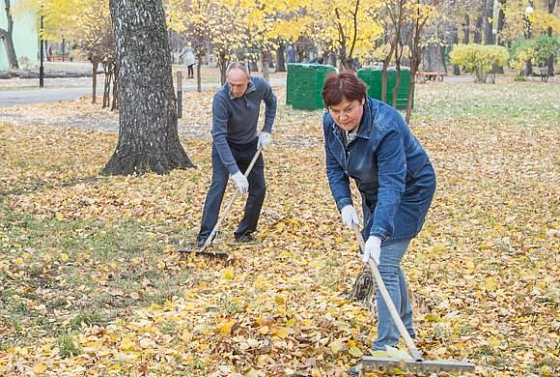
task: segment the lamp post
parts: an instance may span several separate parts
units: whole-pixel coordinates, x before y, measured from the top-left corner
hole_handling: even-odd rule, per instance
[[[39,85],[41,88],[44,87],[44,46],[43,31],[43,27],[44,15],[41,14],[40,21],[40,58],[39,79]]]
[[[525,9],[526,34],[526,40],[530,40],[532,36],[532,33],[531,16],[534,11],[534,9],[531,1],[528,6]],[[525,76],[529,76],[532,75],[532,63],[531,58],[528,58],[526,62],[525,72]]]

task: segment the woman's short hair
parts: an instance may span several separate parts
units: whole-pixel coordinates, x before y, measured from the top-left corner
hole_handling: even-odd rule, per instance
[[[231,70],[232,71],[234,69],[238,69],[244,72],[248,77],[250,76],[249,71],[246,64],[243,62],[238,61],[234,61],[234,62],[229,63],[226,69],[226,76],[228,76]]]
[[[341,103],[345,99],[350,102],[357,100],[361,101],[363,99],[367,96],[367,86],[363,81],[359,79],[354,71],[343,71],[338,74],[332,74],[328,76],[324,83],[322,94],[323,101],[326,107],[337,105]]]

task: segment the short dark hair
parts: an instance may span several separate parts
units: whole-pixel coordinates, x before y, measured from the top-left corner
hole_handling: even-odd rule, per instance
[[[345,99],[351,102],[357,100],[361,101],[363,99],[367,96],[367,86],[363,81],[359,79],[354,71],[342,71],[341,73],[329,75],[325,81],[322,92],[323,101],[326,107],[337,105]]]

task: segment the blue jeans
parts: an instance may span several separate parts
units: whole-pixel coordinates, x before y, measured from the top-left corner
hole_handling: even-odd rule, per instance
[[[408,295],[406,279],[400,265],[401,260],[406,252],[411,239],[398,240],[383,242],[380,261],[378,268],[383,281],[392,300],[409,334],[414,338],[415,336],[412,320],[413,314]],[[385,346],[394,346],[399,342],[400,334],[378,289],[376,289],[376,295],[378,314],[378,325],[377,338],[374,342],[373,346],[373,350],[386,350]]]
[[[223,164],[215,147],[213,145],[212,152],[212,182],[205,201],[200,231],[196,240],[205,240],[210,234],[217,222],[219,213],[230,175],[224,164]],[[266,186],[264,174],[264,160],[261,153],[248,177],[249,186],[248,195],[245,207],[244,216],[236,231],[234,233],[237,237],[246,234],[250,234],[256,231],[257,226],[265,196],[266,190]],[[230,148],[240,171],[244,173],[248,167],[257,150],[257,145],[258,139],[255,140],[249,144],[240,146],[230,144]]]

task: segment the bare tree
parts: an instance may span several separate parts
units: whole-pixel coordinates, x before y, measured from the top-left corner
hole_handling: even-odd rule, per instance
[[[4,43],[6,54],[9,64],[10,68],[15,70],[19,69],[18,61],[13,41],[13,24],[14,26],[13,18],[11,12],[11,7],[10,0],[5,0],[5,11],[7,22],[7,29],[0,28],[0,38]]]
[[[353,54],[358,36],[358,12],[360,5],[360,0],[356,0],[354,9],[351,12],[351,19],[353,20],[352,35],[350,39],[350,43],[348,43],[347,38],[348,37],[345,33],[341,15],[341,10],[337,7],[335,10],[337,27],[339,32],[338,34],[340,50],[339,51],[339,57],[344,68],[350,70],[356,70]]]

